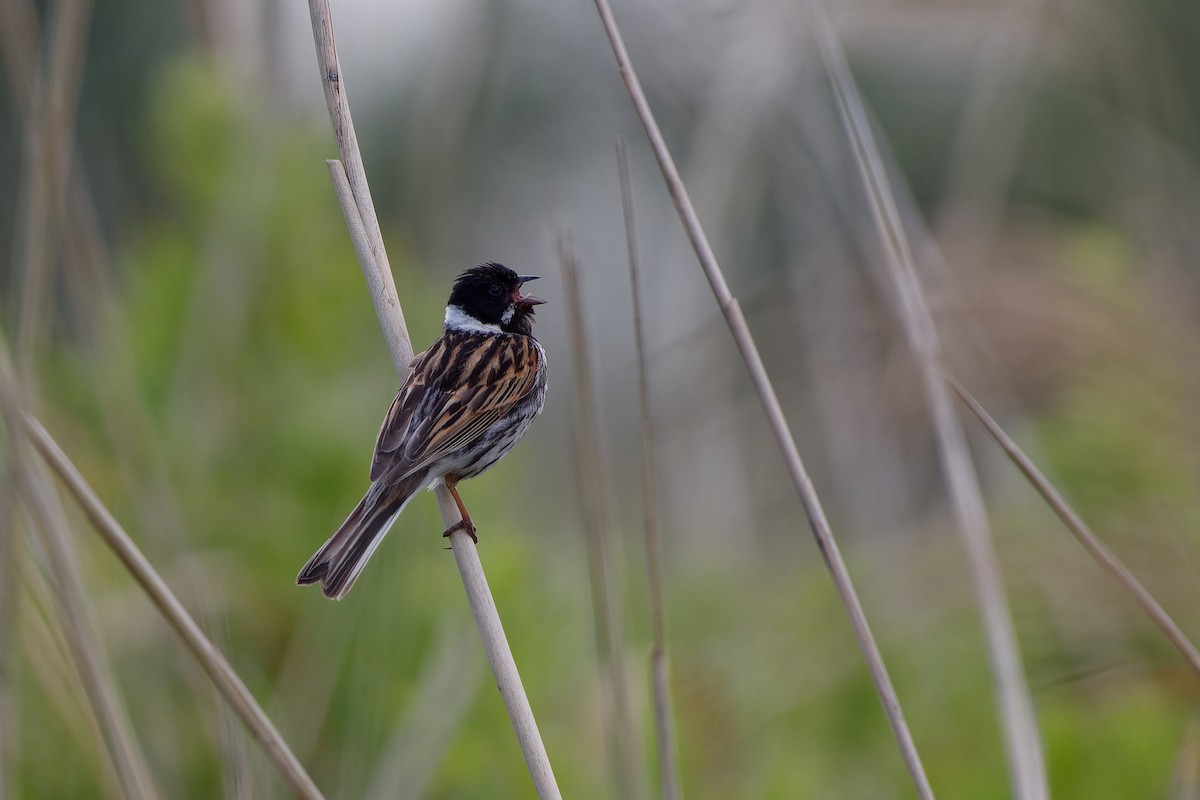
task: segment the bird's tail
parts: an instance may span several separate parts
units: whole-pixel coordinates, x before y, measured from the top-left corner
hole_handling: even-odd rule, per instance
[[[363,498],[342,524],[300,571],[296,582],[301,585],[320,582],[324,594],[330,598],[339,600],[349,592],[362,570],[393,522],[411,498],[421,487],[418,475],[385,487],[381,481],[374,483]]]

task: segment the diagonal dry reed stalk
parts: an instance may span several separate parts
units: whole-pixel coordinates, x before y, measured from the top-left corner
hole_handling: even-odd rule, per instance
[[[27,676],[39,687],[42,695],[56,713],[65,730],[65,735],[75,742],[78,752],[92,764],[94,783],[98,793],[113,800],[124,800],[125,795],[111,758],[105,748],[94,706],[90,703],[80,673],[73,661],[61,614],[56,612],[57,601],[48,571],[41,567],[38,558],[44,563],[45,555],[39,537],[30,536],[25,539],[29,546],[17,546],[18,569],[23,601],[19,639],[13,642],[12,647],[19,650],[28,666]],[[34,526],[29,514],[24,513],[24,525],[27,530]],[[19,792],[12,797],[24,797]]]
[[[362,161],[337,56],[331,14],[327,0],[310,0],[309,5],[317,59],[334,133],[343,160],[327,162],[335,188],[392,360],[401,381],[406,377],[413,354]],[[474,541],[460,529],[449,538],[469,602],[490,665],[539,798],[559,798],[560,793],[481,564]],[[439,487],[434,494],[447,529],[461,521],[461,516],[446,487]]]
[[[211,642],[113,516],[104,506],[81,474],[37,419],[25,411],[22,421],[25,435],[77,501],[93,526],[130,572],[192,653],[224,697],[262,746],[284,779],[298,797],[318,799],[323,796],[227,660]]]
[[[638,765],[638,739],[631,706],[631,698],[625,666],[624,638],[612,575],[610,545],[611,534],[606,515],[607,493],[601,458],[601,437],[579,279],[578,261],[568,233],[564,231],[559,236],[557,248],[567,303],[565,313],[569,326],[576,399],[576,450],[586,553],[593,612],[597,655],[602,687],[602,711],[609,739],[610,751],[623,798],[640,798],[642,788]]]
[[[1049,794],[1034,708],[1021,663],[1020,651],[993,545],[981,491],[961,426],[953,410],[951,400],[938,372],[942,349],[923,294],[909,244],[864,108],[835,32],[818,0],[811,2],[823,62],[832,82],[838,106],[866,190],[888,268],[892,297],[897,305],[909,345],[918,360],[937,437],[939,454],[955,517],[964,540],[985,631],[992,670],[997,686],[996,701],[1003,725],[1005,748],[1014,794],[1023,800],[1040,800]]]
[[[144,460],[136,476],[139,505],[148,532],[168,535],[176,545],[187,539],[159,451],[149,445],[148,413],[133,388],[130,338],[105,279],[110,258],[101,233],[91,192],[82,169],[81,153],[67,128],[57,154],[63,161],[59,174],[67,197],[59,204],[62,280],[73,305],[72,311],[91,345],[103,352],[97,360],[90,360],[97,397],[110,438],[126,466],[132,456]],[[10,0],[0,5],[0,45],[14,107],[26,126],[35,126],[40,112],[34,68],[41,62],[39,21],[32,0]],[[225,758],[227,773],[249,774],[249,744],[228,706],[217,702],[215,711],[221,719],[217,729],[222,753],[233,756]],[[211,597],[188,573],[181,591],[218,647],[222,644],[221,633],[209,627]],[[50,105],[63,108],[72,92],[64,87],[50,94],[59,98]],[[186,677],[198,689],[209,689],[206,679],[189,669]],[[82,27],[77,19],[69,28],[77,39]],[[56,15],[57,27],[66,27],[62,13]],[[75,69],[77,61],[58,56],[56,62],[68,61]],[[69,53],[69,45],[59,44],[58,53]],[[60,125],[68,125],[62,114],[54,114]],[[87,10],[75,3],[76,16]],[[22,324],[23,329],[36,330],[37,326]],[[0,619],[4,618],[5,608],[0,605]],[[7,640],[0,627],[0,641]],[[0,720],[13,718],[0,713]],[[0,740],[0,754],[6,748]],[[164,516],[171,522],[163,526]]]
[[[12,496],[14,520],[18,501],[23,506],[32,522],[29,528],[38,532],[46,554],[47,568],[53,582],[53,604],[49,610],[59,616],[71,657],[104,749],[124,796],[132,798],[153,798],[158,796],[143,754],[134,734],[86,596],[81,569],[69,539],[66,517],[50,482],[39,464],[30,463],[21,431],[21,400],[14,382],[8,379],[12,370],[6,346],[0,336],[0,416],[8,433],[10,453],[10,478],[16,491]],[[9,533],[11,550],[16,546],[14,530]],[[10,574],[17,575],[14,564]]]
[[[13,99],[24,113],[24,154],[19,200],[21,215],[17,222],[13,259],[21,285],[18,351],[22,369],[29,372],[43,317],[55,237],[61,219],[58,212],[67,160],[65,145],[73,128],[85,34],[90,18],[91,3],[59,3],[54,6],[54,22],[48,45],[42,47],[37,11],[29,5],[7,2],[0,5],[0,41]],[[0,641],[11,641],[17,611],[15,543],[20,476],[26,469],[20,436],[12,437],[5,457],[3,497],[5,518],[0,533]],[[14,650],[8,647],[0,658],[0,797],[13,794],[13,757],[16,747],[17,696],[13,690]]]
[[[22,500],[45,546],[56,609],[61,616],[73,662],[80,675],[88,702],[93,708],[108,755],[112,762],[124,796],[128,798],[152,798],[159,797],[127,713],[127,707],[115,680],[110,663],[87,598],[81,569],[71,542],[66,515],[42,466],[26,463],[23,468]],[[13,435],[19,435],[17,427],[9,427]]]
[[[964,405],[975,417],[1091,556],[1121,584],[1185,659],[1191,668],[1200,676],[1200,652],[1162,607],[1129,570],[1100,540],[1082,518],[1016,443],[1001,427],[959,380],[943,371],[942,377]]]
[[[21,190],[23,215],[14,254],[22,283],[18,325],[17,358],[27,391],[33,384],[33,356],[48,318],[49,292],[58,242],[62,240],[74,125],[92,7],[90,0],[62,0],[50,6],[46,41],[41,46],[36,11],[28,7],[5,10],[6,22],[17,22],[18,29],[5,34],[4,43],[14,97],[25,122],[24,176]],[[19,401],[14,393],[4,391],[3,414],[10,436],[7,469],[10,514],[15,514],[18,501],[25,507],[46,548],[47,566],[55,584],[55,611],[61,616],[72,657],[113,769],[126,796],[140,798],[157,796],[90,611],[78,561],[69,540],[65,515],[40,465],[30,463],[17,420]],[[15,593],[6,587],[3,629],[12,629]],[[5,556],[13,554],[15,525],[5,534]],[[9,707],[10,681],[4,680],[4,706]],[[17,50],[25,52],[31,63],[18,65]],[[7,557],[9,580],[16,575]],[[8,752],[7,742],[0,742],[0,750]],[[7,773],[6,759],[0,766]]]
[[[96,531],[131,574],[166,620],[180,637],[224,697],[259,742],[295,794],[307,800],[320,800],[322,795],[272,723],[221,652],[211,642],[126,532],[103,504],[79,471],[37,419],[20,405],[21,391],[15,379],[6,348],[0,336],[0,397],[7,409],[9,436],[26,438],[72,495]]]
[[[679,216],[750,374],[819,547],[849,618],[899,749],[919,795],[923,798],[932,798],[933,794],[892,683],[817,494],[804,466],[780,404],[740,307],[730,291],[688,194],[642,89],[607,0],[595,0],[595,4],[635,111],[645,131]]]
[[[648,599],[653,641],[650,656],[651,688],[654,705],[656,739],[660,776],[660,792],[663,800],[679,800],[681,790],[666,638],[665,607],[662,582],[662,551],[658,521],[658,499],[645,350],[640,282],[640,260],[635,213],[626,142],[622,137],[617,144],[618,168],[630,275],[642,444],[644,542],[648,591]]]
[[[18,563],[16,559],[18,527],[18,515],[17,511],[20,459],[13,453],[14,443],[8,442],[9,455],[4,459],[4,472],[0,476],[0,641],[10,643],[16,640],[17,589]],[[17,684],[16,648],[9,646],[0,657],[0,800],[16,797],[14,767],[17,762],[17,720],[19,716]]]

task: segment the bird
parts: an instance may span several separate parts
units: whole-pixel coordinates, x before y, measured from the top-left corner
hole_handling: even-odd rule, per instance
[[[543,347],[532,335],[534,307],[547,301],[522,291],[522,286],[538,276],[524,275],[493,261],[463,271],[454,283],[445,311],[443,334],[427,349],[412,360],[410,372],[389,408],[379,432],[370,469],[370,489],[337,530],[304,566],[297,578],[298,585],[320,583],[325,597],[343,599],[399,514],[421,489],[447,486],[463,519],[442,534],[447,537],[462,528],[478,543],[474,525],[456,488],[460,481],[477,476],[501,460],[522,437],[543,408],[547,387],[547,359]]]

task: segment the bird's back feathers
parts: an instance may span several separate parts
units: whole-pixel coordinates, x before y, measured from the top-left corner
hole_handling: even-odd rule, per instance
[[[480,436],[534,390],[545,360],[539,344],[530,337],[515,335],[491,335],[449,330],[414,361],[412,371],[387,412],[378,437],[370,475],[375,481],[388,474],[391,480],[413,474]]]
[[[320,583],[327,597],[342,598],[349,590],[398,514],[418,490],[444,479],[452,488],[457,481],[478,475],[501,459],[517,442],[543,407],[546,383],[545,353],[531,334],[534,308],[545,301],[521,292],[521,286],[534,277],[520,275],[502,265],[491,263],[465,271],[456,281],[449,300],[443,335],[426,351],[413,360],[409,376],[395,398],[380,429],[370,470],[371,488],[341,526],[302,569],[297,579],[300,584]]]

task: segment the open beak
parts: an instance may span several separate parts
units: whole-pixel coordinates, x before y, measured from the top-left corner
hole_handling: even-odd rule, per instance
[[[521,295],[518,290],[516,299],[519,305],[527,310],[534,306],[547,303],[547,301],[532,294],[526,295]],[[528,281],[537,280],[540,276],[524,275],[518,276],[518,286],[522,285]]]

